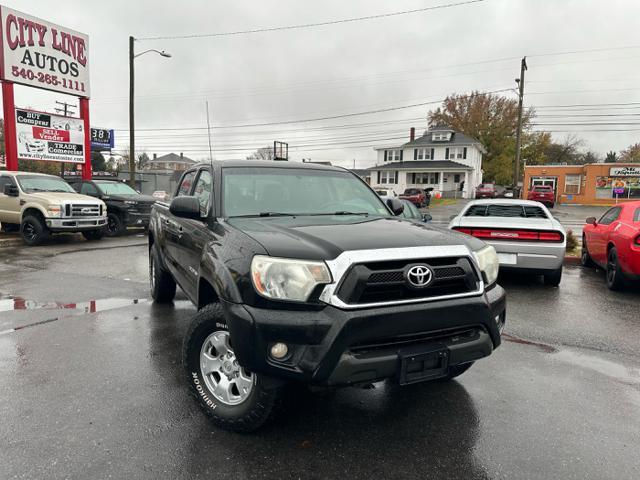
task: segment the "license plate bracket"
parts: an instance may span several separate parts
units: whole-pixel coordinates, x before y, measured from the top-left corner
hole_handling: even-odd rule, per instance
[[[404,385],[445,377],[448,373],[449,359],[450,352],[445,345],[438,344],[427,346],[418,346],[406,348],[399,351],[400,362],[399,379],[399,384]]]

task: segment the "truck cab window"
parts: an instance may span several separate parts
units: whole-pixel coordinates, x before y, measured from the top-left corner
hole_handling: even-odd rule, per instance
[[[192,171],[185,174],[179,186],[177,191],[176,196],[184,196],[189,195],[195,177],[196,171]]]
[[[207,215],[209,209],[212,190],[212,178],[211,173],[207,170],[201,170],[197,180],[193,194],[198,200],[200,204],[200,210],[203,217]]]
[[[82,194],[97,197],[98,195],[98,191],[96,187],[91,183],[85,182],[86,183],[82,183],[82,186],[80,192]]]

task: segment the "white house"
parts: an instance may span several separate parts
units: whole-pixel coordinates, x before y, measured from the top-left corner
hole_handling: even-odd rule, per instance
[[[370,168],[370,183],[372,187],[382,186],[393,189],[397,194],[401,194],[407,187],[432,188],[446,198],[459,197],[472,198],[476,188],[482,181],[482,157],[486,151],[480,142],[464,134],[445,127],[434,127],[424,132],[423,136],[415,139],[415,129],[411,128],[409,142],[395,147],[375,147],[377,154],[377,165]]]

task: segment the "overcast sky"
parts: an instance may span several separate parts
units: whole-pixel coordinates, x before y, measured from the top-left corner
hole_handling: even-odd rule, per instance
[[[136,41],[136,52],[154,48],[172,53],[170,60],[150,53],[136,59],[136,107],[137,151],[161,154],[173,151],[197,159],[208,158],[205,101],[210,103],[215,159],[243,158],[256,148],[276,140],[289,141],[291,159],[311,158],[348,166],[367,167],[375,162],[374,146],[400,144],[407,140],[410,126],[425,130],[427,111],[435,105],[337,119],[256,127],[217,128],[233,125],[284,122],[340,115],[441,100],[449,93],[514,88],[521,57],[529,54],[525,101],[526,106],[538,106],[539,123],[604,123],[608,125],[543,125],[560,141],[570,129],[586,141],[584,146],[602,154],[609,150],[620,150],[640,140],[640,105],[600,105],[591,110],[570,110],[577,107],[543,108],[556,105],[631,103],[640,101],[640,42],[637,38],[640,0],[487,0],[478,3],[419,13],[320,27],[207,38]],[[2,4],[90,35],[91,92],[91,125],[116,129],[116,150],[121,151],[128,147],[128,36],[149,37],[224,32],[329,21],[440,5],[461,0],[324,0],[315,2],[295,0],[185,0],[181,2],[138,0],[99,2],[88,1],[2,0]],[[16,105],[50,111],[63,96],[16,85]],[[574,54],[535,56],[542,54],[594,49],[611,49]]]

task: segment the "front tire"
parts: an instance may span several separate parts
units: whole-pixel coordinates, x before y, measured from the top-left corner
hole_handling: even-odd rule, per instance
[[[556,287],[560,284],[562,276],[562,265],[561,267],[554,271],[550,273],[544,275],[544,284],[548,286],[551,286]]]
[[[150,290],[153,300],[158,303],[169,303],[173,301],[176,293],[176,283],[171,274],[162,268],[156,249],[153,245],[149,251],[149,264]]]
[[[617,249],[613,246],[609,251],[607,256],[606,275],[606,281],[608,289],[615,291],[621,290],[624,286],[624,282],[623,273],[618,262]]]
[[[271,418],[280,396],[279,385],[271,383],[267,377],[247,371],[237,362],[222,309],[219,304],[211,304],[199,311],[195,316],[185,338],[183,349],[183,361],[192,393],[196,398],[200,406],[215,424],[225,429],[240,432],[249,432],[257,430]]]
[[[34,215],[27,215],[22,220],[20,228],[23,240],[28,246],[34,246],[39,245],[44,241],[49,238],[49,232],[42,219]]]
[[[581,262],[582,266],[587,268],[591,268],[595,267],[595,264],[592,259],[588,251],[588,249],[585,236],[583,236],[582,241],[581,258]]]
[[[107,232],[106,230],[107,236],[113,237],[120,235],[124,232],[125,226],[123,221],[121,217],[116,213],[108,213],[107,220]]]

